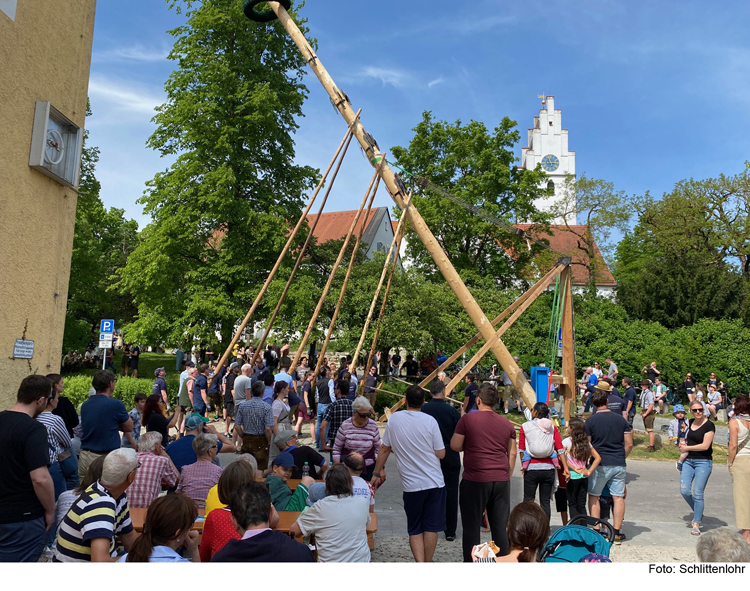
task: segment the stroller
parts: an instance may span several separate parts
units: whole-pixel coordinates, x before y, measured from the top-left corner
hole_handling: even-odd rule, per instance
[[[615,535],[614,529],[608,522],[583,515],[580,515],[570,520],[568,524],[555,531],[550,538],[541,553],[540,562],[560,563],[576,563],[583,557],[589,554],[599,554],[608,557]],[[607,538],[600,533],[585,526],[597,524],[607,529]],[[574,525],[575,522],[582,522],[586,525]]]

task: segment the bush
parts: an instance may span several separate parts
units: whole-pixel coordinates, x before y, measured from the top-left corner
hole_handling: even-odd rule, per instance
[[[119,377],[115,386],[114,398],[122,401],[128,410],[133,408],[135,394],[140,393],[151,395],[153,380],[128,377]],[[69,398],[75,407],[88,399],[88,393],[92,386],[92,375],[75,375],[68,377],[64,377],[64,395]],[[168,380],[168,393],[171,404],[175,404],[177,400],[179,376],[175,374],[174,379]]]

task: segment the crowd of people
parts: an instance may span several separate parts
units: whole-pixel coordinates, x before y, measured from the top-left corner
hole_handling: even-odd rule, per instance
[[[594,364],[582,379],[585,420],[574,416],[561,432],[545,402],[535,403],[518,429],[503,413],[518,394],[495,368],[482,383],[469,373],[462,406],[455,408],[446,398],[446,374],[440,373],[427,390],[413,383],[405,391],[405,409],[391,415],[382,434],[373,417],[379,369],[358,380],[351,357],[323,363],[317,376],[304,356],[293,372],[288,347],[268,346],[261,355],[239,346],[228,364],[177,362],[181,372],[176,405],[170,405],[164,368],[156,368],[152,392],[135,395],[132,410],[113,397],[117,375],[104,369],[93,375],[91,396],[76,409],[64,395],[63,377],[30,375],[20,385],[15,406],[0,416],[0,561],[36,561],[45,554],[54,561],[198,562],[203,561],[368,562],[371,556],[367,531],[376,505],[377,491],[387,482],[386,463],[392,453],[398,468],[411,553],[416,562],[431,562],[441,533],[449,542],[457,539],[460,513],[463,561],[532,562],[538,560],[549,535],[553,501],[564,522],[575,517],[607,518],[611,509],[615,544],[625,541],[626,459],[633,447],[632,427],[638,399],[631,378],[621,379],[622,395],[618,391],[617,367],[609,358],[607,375]],[[706,485],[711,474],[715,425],[708,417],[722,403],[691,388],[688,420],[684,406],[674,405],[670,430],[680,451],[680,492],[693,512],[691,534],[700,536]],[[750,545],[750,398],[736,397],[729,427],[729,469],[732,476],[737,526]],[[649,365],[641,385],[640,406],[644,423],[651,436],[659,401],[668,404],[656,364]],[[416,377],[437,370],[393,354],[388,361],[389,370]],[[524,501],[512,509],[510,490],[516,464],[520,465]],[[498,550],[494,558],[479,548],[481,530],[489,530]],[[223,434],[207,417],[210,407],[223,407]],[[283,529],[279,522],[290,512],[300,512]],[[299,443],[308,422],[311,446]],[[146,510],[143,524],[133,523],[136,510]],[[724,386],[712,375],[708,391]],[[129,346],[129,360],[140,355]],[[437,365],[448,360],[440,353]],[[315,555],[308,544],[313,537]]]

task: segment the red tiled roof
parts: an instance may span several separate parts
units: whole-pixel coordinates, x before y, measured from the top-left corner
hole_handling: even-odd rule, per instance
[[[579,237],[575,233],[583,235],[586,229],[586,225],[572,225],[568,227],[564,225],[550,225],[551,234],[537,229],[533,224],[515,224],[516,227],[538,239],[547,239],[552,249],[572,258],[572,281],[574,285],[585,285],[588,281],[588,270],[583,264],[586,255],[578,248]],[[605,286],[616,286],[616,282],[605,261],[596,243],[594,244],[597,276],[596,285]]]
[[[392,227],[394,235],[396,233],[399,222],[398,220],[393,220],[392,223]]]
[[[357,210],[350,211],[330,212],[321,214],[317,225],[313,233],[319,244],[332,240],[344,239],[356,215]],[[364,226],[365,230],[368,227],[376,213],[377,209],[372,208]],[[354,235],[356,236],[362,227],[365,215],[361,215],[356,227]],[[307,222],[311,228],[318,215],[317,214],[312,214],[307,216]]]

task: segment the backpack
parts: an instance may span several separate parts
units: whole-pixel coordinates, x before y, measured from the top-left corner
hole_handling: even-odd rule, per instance
[[[523,426],[526,444],[526,450],[532,458],[542,459],[550,457],[554,452],[554,429],[549,433],[544,433],[537,425],[535,421],[525,422]]]

